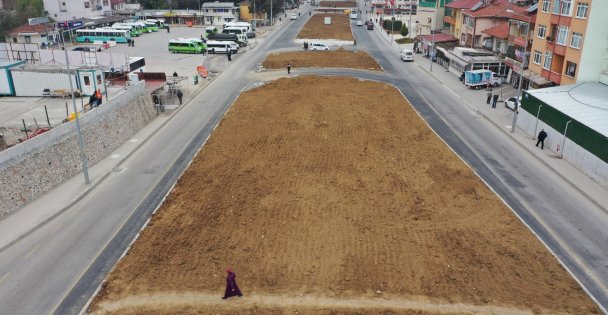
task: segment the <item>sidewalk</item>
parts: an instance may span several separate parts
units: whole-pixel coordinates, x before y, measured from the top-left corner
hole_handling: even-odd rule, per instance
[[[608,191],[599,184],[588,177],[571,164],[564,160],[556,157],[555,153],[548,149],[542,150],[534,146],[536,142],[533,137],[516,128],[514,133],[510,133],[514,111],[504,107],[504,102],[499,101],[495,109],[486,103],[486,89],[476,90],[470,89],[460,82],[458,77],[438,64],[433,62],[432,73],[429,69],[429,60],[416,53],[414,63],[440,83],[458,99],[462,105],[477,113],[493,124],[495,127],[511,137],[515,143],[519,145],[549,168],[605,212],[608,213]],[[493,89],[493,94],[502,92],[502,96],[499,100],[505,100],[516,95],[517,91],[510,84],[505,84]]]
[[[176,110],[169,110],[163,113],[134,135],[111,154],[96,164],[89,167],[90,185],[85,185],[82,173],[62,183],[44,195],[5,217],[0,220],[0,252],[27,235],[38,227],[43,225],[70,208],[73,205],[82,199],[114,171],[119,171],[121,163],[128,158],[142,145],[158,131],[172,117]],[[184,106],[207,86],[212,81],[204,78],[197,87],[193,87],[189,93],[184,97]]]

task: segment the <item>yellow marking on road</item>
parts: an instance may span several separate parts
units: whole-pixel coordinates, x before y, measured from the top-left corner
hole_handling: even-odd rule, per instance
[[[54,229],[51,233],[51,235],[53,235],[63,227],[64,223],[60,223],[62,224],[58,224],[60,225]]]
[[[40,246],[40,244],[37,245],[29,251],[23,259],[25,260],[35,252]]]
[[[0,278],[0,283],[2,283],[10,274],[10,272],[7,272],[6,274],[1,277]]]

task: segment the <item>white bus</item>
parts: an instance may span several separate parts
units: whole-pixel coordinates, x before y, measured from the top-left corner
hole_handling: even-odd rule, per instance
[[[223,41],[207,41],[207,49],[209,53],[226,53],[229,51],[234,54],[238,52],[238,46],[237,44],[233,42]]]

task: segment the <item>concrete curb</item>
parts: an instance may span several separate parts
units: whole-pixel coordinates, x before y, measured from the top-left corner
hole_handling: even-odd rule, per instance
[[[537,155],[527,146],[523,143],[519,141],[514,137],[512,137],[510,132],[508,132],[501,126],[488,116],[484,113],[478,109],[470,106],[459,97],[458,98],[461,104],[463,104],[470,109],[478,114],[489,122],[506,135],[510,137],[513,141],[535,158],[547,167],[589,200],[607,214],[608,214],[608,207],[607,207],[599,202],[597,200],[582,189],[575,183],[565,176],[555,168],[549,163]],[[424,68],[421,64],[417,63],[419,67],[437,81],[442,83],[447,89],[449,89],[452,93],[457,94],[456,92],[452,90],[431,72]],[[581,175],[587,176],[585,175],[581,173]]]

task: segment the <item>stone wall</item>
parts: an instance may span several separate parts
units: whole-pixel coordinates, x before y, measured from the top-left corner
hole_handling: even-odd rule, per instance
[[[66,180],[82,173],[82,168],[75,122],[70,122],[57,127],[48,132],[6,150],[0,152],[0,218],[15,211],[31,201],[41,196]],[[89,167],[103,159],[128,140],[137,132],[156,117],[156,111],[149,95],[145,89],[144,82],[139,82],[97,108],[82,115],[80,121],[88,163]]]

